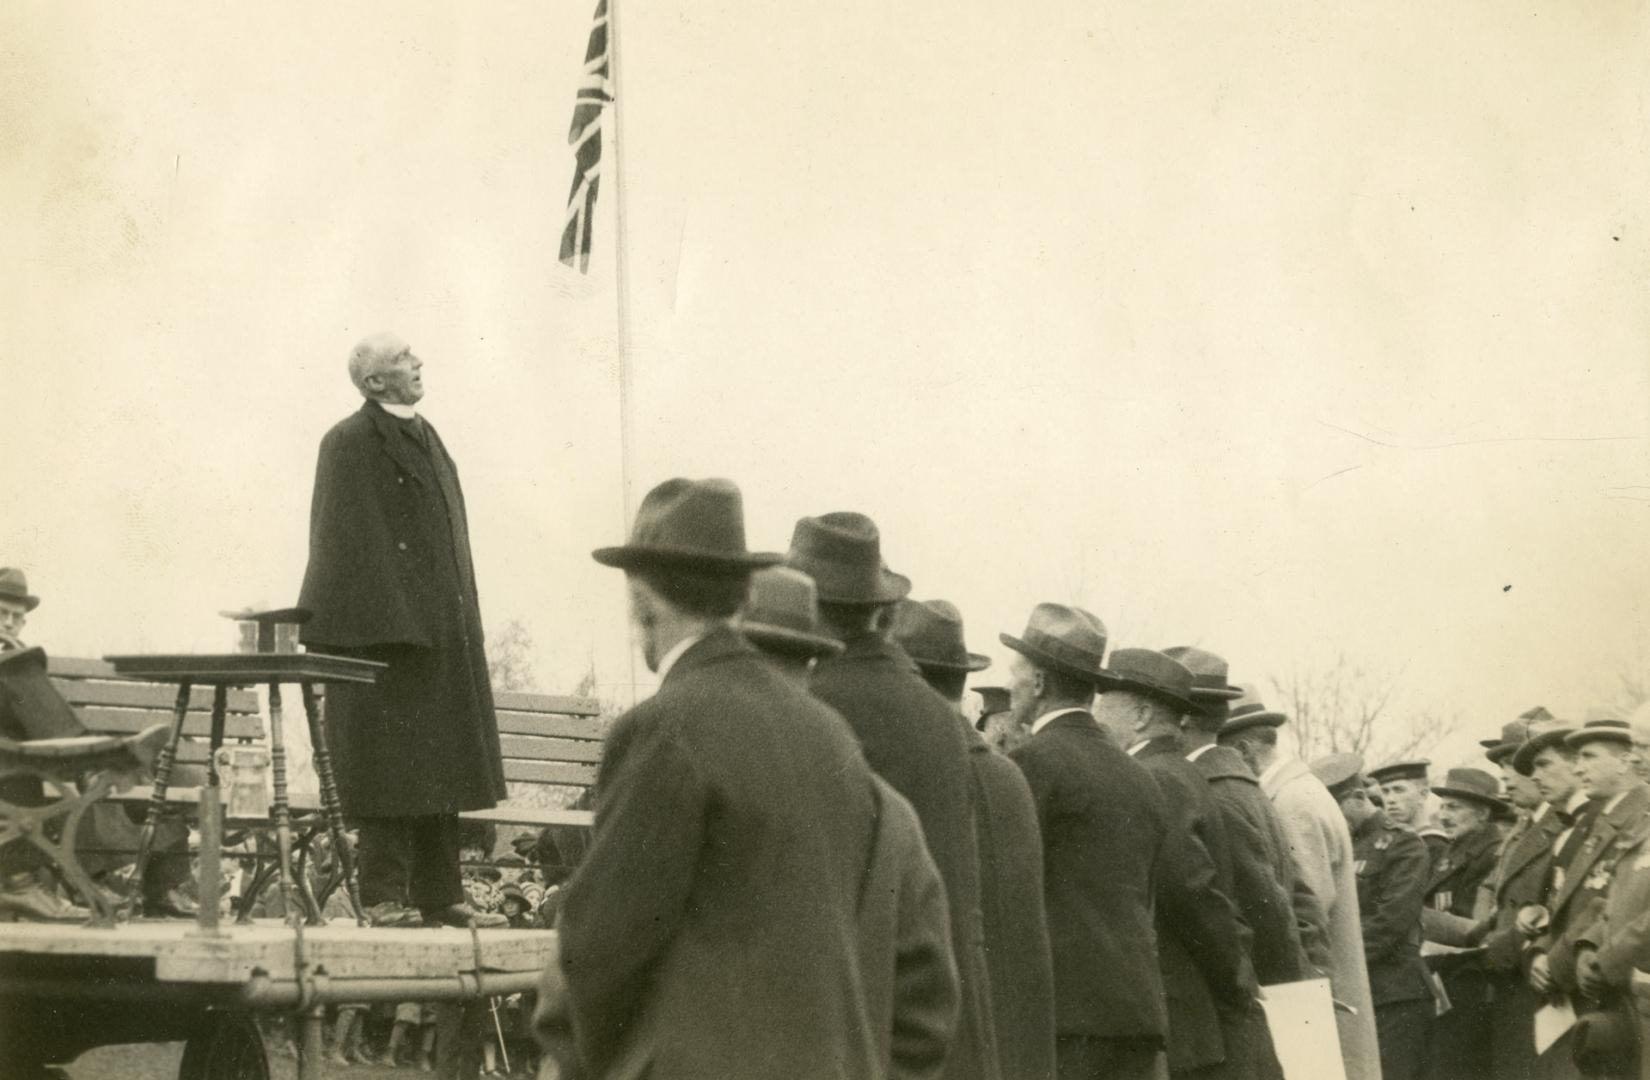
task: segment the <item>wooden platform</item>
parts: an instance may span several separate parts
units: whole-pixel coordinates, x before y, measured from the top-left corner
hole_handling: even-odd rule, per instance
[[[0,964],[16,956],[154,959],[154,980],[163,983],[245,984],[257,972],[277,981],[295,978],[294,930],[278,920],[259,920],[249,926],[229,925],[216,937],[203,936],[193,922],[138,919],[109,930],[72,925],[21,922],[0,924]],[[304,928],[304,950],[311,966],[336,979],[391,979],[440,978],[476,968],[474,937],[463,928],[363,928],[340,920],[323,927]],[[557,936],[553,930],[490,929],[478,931],[483,970],[503,972],[537,972],[554,960]]]

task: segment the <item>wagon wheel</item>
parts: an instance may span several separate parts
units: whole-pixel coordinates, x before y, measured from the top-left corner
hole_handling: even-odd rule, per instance
[[[198,1032],[187,1041],[179,1068],[179,1080],[270,1080],[270,1072],[262,1035],[251,1013],[238,1010],[213,1010],[204,1029]]]

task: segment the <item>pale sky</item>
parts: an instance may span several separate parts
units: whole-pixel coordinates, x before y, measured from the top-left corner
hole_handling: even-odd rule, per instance
[[[1573,716],[1650,663],[1650,203],[1650,13],[1639,3],[1393,2],[1346,11],[1298,0],[1225,11],[1201,4],[842,3],[820,6],[619,0],[634,497],[668,475],[732,477],[744,488],[752,543],[782,550],[798,515],[858,508],[881,522],[890,565],[964,609],[973,649],[995,655],[1037,600],[1077,602],[1100,614],[1118,645],[1202,644],[1260,683],[1344,651],[1371,668],[1401,672],[1404,706],[1461,715],[1463,747],[1536,702]],[[0,382],[6,397],[0,563],[24,566],[44,599],[29,636],[59,653],[222,649],[231,641],[218,609],[293,602],[302,573],[315,444],[357,402],[343,359],[361,335],[394,329],[426,359],[427,415],[457,457],[469,504],[485,622],[529,627],[545,689],[566,689],[593,663],[607,695],[626,698],[630,670],[621,579],[587,554],[623,536],[613,177],[602,192],[591,277],[562,268],[555,253],[572,166],[565,134],[593,3],[8,4],[0,8]]]

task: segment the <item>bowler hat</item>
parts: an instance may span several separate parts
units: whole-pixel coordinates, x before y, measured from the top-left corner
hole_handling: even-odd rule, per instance
[[[21,569],[10,567],[0,568],[0,598],[21,604],[27,612],[34,610],[40,603],[39,597],[29,594],[26,576]]]
[[[1209,718],[1225,718],[1230,702],[1241,696],[1241,691],[1229,683],[1228,663],[1223,657],[1199,648],[1188,646],[1174,646],[1162,651],[1165,655],[1183,664],[1192,674],[1191,698],[1194,706]]]
[[[1188,711],[1194,707],[1192,697],[1193,676],[1186,666],[1163,653],[1148,649],[1126,648],[1114,650],[1102,675],[1101,692],[1121,692],[1137,694]]]
[[[989,657],[968,651],[965,646],[963,625],[960,612],[954,605],[945,600],[917,601],[906,599],[895,604],[891,636],[920,668],[955,673],[978,672],[990,666]]]
[[[1536,757],[1544,750],[1556,747],[1568,751],[1564,740],[1575,728],[1559,720],[1554,719],[1532,725],[1528,738],[1513,752],[1512,763],[1517,772],[1527,777],[1532,774]]]
[[[1314,760],[1309,767],[1313,773],[1328,789],[1331,795],[1338,800],[1362,788],[1363,760],[1357,753],[1342,752],[1333,754]]]
[[[627,570],[651,567],[674,568],[735,576],[783,561],[781,555],[750,553],[746,548],[741,492],[733,482],[722,479],[693,480],[676,478],[660,483],[647,494],[637,512],[629,541],[625,545],[597,549],[592,555],[598,563]]]
[[[1080,608],[1045,602],[1034,607],[1021,638],[1004,633],[998,634],[1001,643],[1026,657],[1038,666],[1098,685],[1103,679],[1102,662],[1107,642],[1107,630],[1099,618]]]
[[[1631,730],[1627,722],[1612,715],[1612,716],[1588,719],[1581,728],[1573,730],[1565,736],[1565,743],[1569,748],[1574,749],[1591,742],[1604,741],[1615,741],[1627,745],[1632,745]]]
[[[755,645],[778,652],[810,657],[839,654],[843,649],[842,643],[822,633],[819,625],[815,583],[806,573],[784,566],[772,566],[752,574],[748,599],[738,624],[739,629]]]
[[[879,531],[873,520],[861,513],[843,511],[799,519],[794,529],[790,549],[783,562],[814,578],[820,602],[879,606],[895,602],[907,596],[912,585],[908,579],[889,570],[882,560]]]
[[[1447,771],[1444,783],[1431,787],[1433,794],[1472,801],[1495,809],[1500,801],[1499,783],[1496,778],[1486,771],[1475,768],[1454,768]]]
[[[1283,713],[1267,708],[1259,696],[1256,688],[1251,684],[1238,684],[1240,697],[1229,703],[1227,719],[1220,726],[1217,735],[1223,738],[1252,728],[1264,726],[1277,727],[1287,722],[1287,718]]]
[[[1430,767],[1431,761],[1424,759],[1390,762],[1368,772],[1369,777],[1382,784],[1397,780],[1426,780]]]

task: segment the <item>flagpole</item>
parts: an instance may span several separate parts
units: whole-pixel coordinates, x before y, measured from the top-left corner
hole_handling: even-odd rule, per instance
[[[618,376],[622,527],[628,533],[635,505],[633,465],[634,397],[629,329],[630,303],[628,264],[628,220],[622,162],[621,113],[624,101],[620,77],[619,0],[607,0],[607,40],[611,102],[608,109],[612,139],[612,180],[615,214],[616,341]],[[635,705],[638,691],[636,664],[638,645],[635,626],[632,622],[629,626],[629,705]]]

